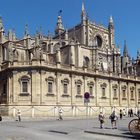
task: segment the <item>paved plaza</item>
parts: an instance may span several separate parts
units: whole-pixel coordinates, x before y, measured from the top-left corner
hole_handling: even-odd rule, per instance
[[[134,118],[129,118],[127,117],[122,120],[119,120],[117,125],[119,129],[111,129],[111,126],[109,118],[105,120],[105,124],[104,129],[100,129],[99,127],[99,123],[97,118],[90,119],[88,118],[81,118],[83,119],[75,118],[64,118],[64,120],[60,121],[55,118],[33,118],[35,119],[27,118],[22,118],[21,122],[17,122],[15,118],[10,118],[4,117],[2,122],[0,122],[0,140],[45,140],[49,139],[50,140],[83,140],[112,140],[110,139],[116,140],[120,140],[137,139],[135,138],[129,134],[128,128],[128,124],[131,119],[133,119]]]

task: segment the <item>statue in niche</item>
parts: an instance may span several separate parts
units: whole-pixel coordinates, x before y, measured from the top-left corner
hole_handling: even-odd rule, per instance
[[[84,56],[83,63],[83,67],[89,67],[89,58],[86,56]]]
[[[18,52],[15,48],[13,51],[13,57],[14,61],[18,61]]]

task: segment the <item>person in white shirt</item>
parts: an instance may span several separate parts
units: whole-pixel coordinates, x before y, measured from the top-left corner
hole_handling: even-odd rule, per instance
[[[63,120],[63,116],[62,118],[63,113],[61,107],[59,110],[59,120]]]

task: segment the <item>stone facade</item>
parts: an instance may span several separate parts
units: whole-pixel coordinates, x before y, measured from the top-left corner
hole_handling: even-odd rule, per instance
[[[22,114],[26,116],[57,116],[59,108],[62,108],[65,116],[83,116],[85,115],[92,116],[100,111],[104,111],[105,113],[109,113],[114,110],[133,108],[136,112],[139,106],[140,102],[140,54],[138,51],[136,60],[130,58],[128,54],[126,42],[125,42],[123,55],[120,54],[120,47],[115,45],[114,38],[114,25],[112,17],[110,17],[108,28],[92,23],[88,18],[83,4],[82,3],[81,22],[71,29],[64,29],[62,22],[61,14],[58,16],[57,25],[55,31],[55,35],[53,36],[49,33],[45,37],[41,32],[37,31],[36,35],[33,37],[30,36],[28,30],[28,26],[26,25],[23,39],[17,39],[14,31],[9,30],[8,35],[5,35],[2,20],[0,18],[0,95],[1,113],[7,115],[11,115],[15,116],[17,109],[21,109]],[[85,92],[90,93],[89,103],[85,103],[84,96]]]

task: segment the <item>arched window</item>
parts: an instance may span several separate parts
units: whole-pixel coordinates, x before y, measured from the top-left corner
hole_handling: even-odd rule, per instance
[[[21,88],[20,93],[20,95],[26,95],[24,96],[29,95],[29,84],[30,78],[27,76],[23,76],[19,79],[20,83],[20,88],[21,86],[20,90]]]
[[[78,80],[74,83],[76,83],[77,91],[77,95],[81,95],[81,91],[82,81],[80,80]]]
[[[97,47],[101,47],[102,45],[102,39],[98,34],[96,37],[96,41]]]
[[[49,77],[45,80],[47,81],[48,93],[46,94],[53,94],[53,90],[54,78],[53,77]]]
[[[8,60],[7,49],[6,47],[3,47],[3,61],[7,61]]]
[[[121,87],[122,89],[122,99],[125,100],[126,100],[126,85],[125,85]]]
[[[68,87],[69,81],[66,77],[65,79],[61,81],[63,85],[63,95],[68,95]]]
[[[93,96],[93,92],[94,82],[93,81],[89,81],[87,84],[89,89],[90,96]]]
[[[115,84],[112,86],[114,94],[113,92],[113,98],[116,99],[118,98],[117,91],[118,86],[119,85]]]
[[[133,100],[134,100],[134,89],[136,89],[132,86],[131,88],[130,86],[130,99]]]
[[[88,57],[86,56],[84,56],[83,66],[85,67],[89,67],[89,63],[90,61]]]
[[[104,83],[100,85],[102,90],[102,98],[106,98],[106,89],[107,85],[108,84]]]

